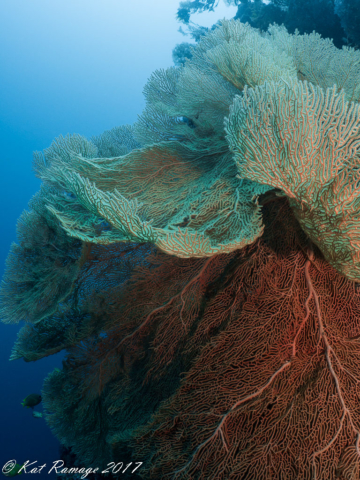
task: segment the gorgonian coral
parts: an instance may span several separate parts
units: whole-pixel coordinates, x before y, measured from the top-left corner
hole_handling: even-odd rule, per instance
[[[241,176],[281,189],[290,198],[290,204],[303,229],[322,251],[325,257],[339,272],[356,281],[360,280],[360,241],[358,221],[360,210],[360,197],[358,193],[360,178],[359,165],[360,139],[360,104],[345,101],[345,92],[337,93],[336,88],[324,90],[311,84],[297,81],[273,83],[245,91],[243,97],[235,100],[227,123],[228,139],[235,156],[235,161]]]
[[[43,394],[48,423],[63,444],[84,463],[96,467],[111,461],[143,461],[146,466],[136,473],[148,479],[353,479],[359,476],[360,435],[359,388],[360,349],[358,244],[359,76],[359,53],[350,49],[339,50],[318,35],[290,35],[282,28],[272,26],[266,36],[237,21],[226,21],[203,37],[183,66],[154,72],[145,88],[146,107],[135,126],[118,127],[90,140],[77,135],[59,138],[42,154],[35,154],[35,170],[45,184],[20,223],[19,247],[14,244],[0,294],[2,315],[7,322],[26,320],[32,322],[21,329],[12,356],[32,361],[65,348],[69,352],[62,371],[54,371],[45,381]],[[27,271],[16,269],[23,261]]]

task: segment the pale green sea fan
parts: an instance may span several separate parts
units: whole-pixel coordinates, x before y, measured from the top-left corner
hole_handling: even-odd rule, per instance
[[[226,123],[227,138],[240,175],[251,180],[281,189],[288,197],[295,214],[304,230],[315,244],[320,248],[326,258],[339,272],[356,281],[360,282],[360,230],[359,226],[360,204],[359,186],[360,180],[360,104],[346,102],[344,90],[338,93],[335,87],[325,90],[309,83],[295,80],[288,82],[266,83],[262,86],[244,90],[244,95],[235,99]]]
[[[183,257],[195,257],[210,256],[216,253],[226,253],[251,243],[262,234],[263,229],[259,207],[256,202],[257,197],[270,187],[239,179],[229,151],[217,152],[215,156],[207,151],[194,150],[177,142],[164,142],[134,150],[125,156],[108,159],[97,158],[89,159],[75,153],[69,163],[67,155],[64,162],[59,158],[41,172],[41,179],[67,194],[48,197],[48,208],[58,219],[61,225],[69,235],[85,242],[108,244],[119,242],[152,242],[167,253]]]
[[[349,47],[344,46],[340,49],[336,48],[331,39],[327,38],[322,38],[321,35],[315,32],[308,34],[300,35],[298,31],[293,34],[288,33],[284,26],[271,25],[268,30],[268,34],[265,36],[277,50],[285,53],[288,58],[292,61],[297,73],[298,79],[308,81],[325,89],[336,85],[339,89],[344,89],[347,101],[360,101],[360,51]]]
[[[208,148],[215,151],[223,146],[224,140],[223,122],[235,95],[240,94],[245,85],[260,85],[266,80],[276,81],[282,78],[296,78],[296,71],[294,62],[288,55],[250,26],[234,20],[223,20],[219,27],[207,33],[192,50],[192,58],[187,61],[183,67],[156,71],[150,78],[144,90],[147,105],[135,126],[135,136],[143,144],[157,143],[161,141],[174,140],[193,144],[194,148]]]
[[[287,53],[280,49],[272,42],[262,36],[248,24],[244,24],[234,20],[228,21],[224,20],[219,28],[207,35],[196,50],[190,63],[195,65],[202,70],[214,69],[224,78],[239,90],[243,90],[245,86],[254,86],[261,85],[266,81],[276,81],[282,78],[296,78],[296,72],[295,65]]]

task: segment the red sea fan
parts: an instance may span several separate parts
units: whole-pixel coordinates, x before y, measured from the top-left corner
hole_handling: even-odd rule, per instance
[[[326,262],[318,249],[310,244],[291,212],[286,199],[277,199],[264,206],[265,233],[256,243],[239,251],[202,260],[180,259],[158,253],[157,262],[162,259],[162,264],[152,269],[138,269],[137,280],[124,297],[127,323],[110,331],[107,336],[77,348],[70,355],[62,373],[56,372],[47,379],[44,393],[49,422],[56,434],[82,458],[94,463],[111,459],[119,463],[132,449],[132,460],[145,462],[139,474],[148,479],[257,479],[357,479],[360,424],[359,389],[360,339],[360,300],[356,284],[342,277]],[[99,456],[97,433],[103,436],[105,428],[108,433]],[[82,399],[81,403],[74,404],[74,398]]]

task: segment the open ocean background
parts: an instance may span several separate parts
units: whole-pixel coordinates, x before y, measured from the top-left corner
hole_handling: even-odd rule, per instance
[[[3,274],[6,259],[11,243],[16,240],[16,221],[40,186],[40,182],[32,172],[32,151],[46,149],[59,134],[76,133],[89,137],[119,125],[133,123],[145,105],[142,90],[150,74],[157,69],[172,66],[172,50],[178,43],[192,41],[178,32],[179,24],[175,17],[179,0],[0,0],[0,238],[0,278]],[[0,325],[0,467],[13,458],[21,464],[27,460],[38,461],[37,465],[48,464],[43,472],[30,478],[56,478],[55,474],[47,474],[53,462],[59,458],[59,444],[43,419],[33,419],[31,409],[22,408],[21,402],[29,393],[40,393],[44,377],[56,367],[61,367],[62,353],[36,362],[26,363],[22,360],[8,361],[20,325]],[[236,7],[227,7],[222,2],[214,12],[193,16],[191,20],[205,26],[211,26],[220,18],[232,18],[236,12]],[[35,410],[42,411],[41,404]]]

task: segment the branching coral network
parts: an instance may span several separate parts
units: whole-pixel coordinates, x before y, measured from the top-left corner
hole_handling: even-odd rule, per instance
[[[341,50],[319,35],[289,34],[283,27],[271,26],[265,35],[238,21],[226,21],[202,37],[184,65],[154,72],[144,90],[146,106],[137,123],[116,128],[89,140],[76,134],[57,138],[47,150],[34,156],[34,169],[44,184],[17,225],[19,244],[12,246],[0,292],[0,312],[5,322],[28,321],[20,331],[12,353],[12,359],[36,360],[66,348],[68,354],[61,370],[54,370],[45,380],[43,394],[47,422],[57,437],[84,464],[100,468],[110,462],[143,461],[138,473],[143,479],[264,480],[354,480],[360,476],[360,301],[359,246],[360,53],[348,47]]]

